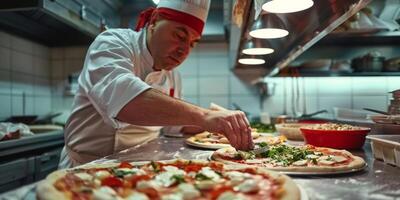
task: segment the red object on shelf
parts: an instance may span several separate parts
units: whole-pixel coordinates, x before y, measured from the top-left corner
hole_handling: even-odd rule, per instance
[[[360,130],[318,130],[307,128],[300,128],[305,140],[306,144],[308,144],[320,147],[326,147],[338,149],[361,149],[364,144],[366,135],[370,132],[371,128],[364,128]]]
[[[298,120],[298,123],[311,124],[320,124],[327,123],[330,121],[326,120],[317,120],[309,119],[307,120]]]

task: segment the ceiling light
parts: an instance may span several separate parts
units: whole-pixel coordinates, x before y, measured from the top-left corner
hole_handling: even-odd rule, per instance
[[[290,33],[286,30],[275,28],[265,28],[261,29],[257,29],[249,32],[250,36],[255,37],[253,38],[268,39],[281,38],[286,36]]]
[[[248,55],[264,55],[273,53],[275,51],[271,48],[266,48],[262,42],[266,40],[251,39],[244,44],[243,48],[242,53]]]
[[[270,48],[246,48],[248,49],[244,49],[243,48],[242,53],[249,55],[265,55],[270,54],[274,52],[274,50]]]
[[[238,60],[239,63],[247,65],[258,65],[266,63],[264,62],[266,61],[262,59],[250,58],[242,58]]]
[[[263,3],[262,9],[266,11],[266,12],[275,13],[291,13],[300,11],[305,10],[313,6],[314,3],[313,0],[272,0],[268,2],[264,4]]]

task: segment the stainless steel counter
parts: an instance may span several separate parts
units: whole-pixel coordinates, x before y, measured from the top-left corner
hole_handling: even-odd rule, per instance
[[[400,200],[400,169],[386,164],[380,161],[374,160],[372,154],[369,142],[367,142],[362,150],[357,151],[353,151],[354,154],[363,157],[368,164],[368,170],[351,174],[326,176],[296,176],[292,177],[297,184],[305,191],[309,199],[348,199],[352,200],[363,199],[381,199]],[[94,161],[96,162],[132,161],[163,160],[176,158],[193,159],[207,159],[213,151],[196,148],[184,144],[184,138],[173,138],[161,137],[146,144],[132,148],[110,156]],[[28,189],[23,187],[16,191],[12,191],[4,196],[6,198],[16,194],[21,191],[25,191]],[[30,186],[32,188],[28,194],[22,195],[27,199],[34,197],[34,187]]]
[[[393,167],[373,158],[370,144],[368,140],[362,150],[352,151],[352,153],[365,159],[368,164],[368,170],[357,172],[350,174],[323,176],[292,176],[296,183],[305,190],[309,199],[341,199],[345,200],[370,199],[381,199],[400,200],[400,168]],[[175,138],[161,137],[144,145],[129,149],[119,153],[100,160],[98,162],[122,161],[123,160],[130,161],[163,160],[176,158],[195,159],[207,159],[213,151],[192,147],[184,144],[184,138]]]

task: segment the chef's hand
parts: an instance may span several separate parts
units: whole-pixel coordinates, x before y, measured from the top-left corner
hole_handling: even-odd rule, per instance
[[[251,134],[251,129],[248,121],[245,115],[242,111],[232,111],[228,110],[212,111],[210,110],[205,116],[203,128],[209,132],[220,133],[226,136],[233,147],[239,150],[249,150],[254,148],[253,140]]]

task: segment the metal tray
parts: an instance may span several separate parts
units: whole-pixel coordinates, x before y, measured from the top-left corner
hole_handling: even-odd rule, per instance
[[[373,153],[375,159],[382,160],[386,163],[392,165],[399,167],[400,167],[400,135],[370,135],[366,138],[371,140],[371,145]]]

